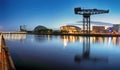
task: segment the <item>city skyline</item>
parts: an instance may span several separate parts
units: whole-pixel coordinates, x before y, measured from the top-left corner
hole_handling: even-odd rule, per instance
[[[120,11],[117,7],[119,6],[120,1],[118,0],[100,0],[101,1],[97,0],[1,0],[0,9],[1,10],[0,13],[0,30],[6,31],[13,30],[19,30],[19,26],[22,25],[27,25],[27,29],[29,30],[33,30],[36,26],[41,25],[45,26],[52,29],[56,29],[59,28],[59,27],[70,23],[75,24],[76,24],[77,21],[82,21],[82,16],[75,15],[74,12],[74,8],[77,7],[88,8],[93,8],[110,10],[110,13],[108,14],[104,14],[91,16],[91,20],[93,21],[106,22],[106,23],[119,24],[120,22],[119,17],[120,19]]]

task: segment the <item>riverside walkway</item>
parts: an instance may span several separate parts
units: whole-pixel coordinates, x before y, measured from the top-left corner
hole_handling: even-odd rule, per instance
[[[7,47],[4,39],[1,33],[0,35],[0,70],[16,70],[14,64],[10,55],[8,47]]]

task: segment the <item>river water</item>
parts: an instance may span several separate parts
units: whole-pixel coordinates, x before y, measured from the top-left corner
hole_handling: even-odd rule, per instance
[[[77,36],[73,36],[61,35],[63,36],[57,35],[42,35],[16,34],[4,34],[4,36],[7,46],[8,46],[12,57],[16,68],[16,70],[120,70],[120,37],[91,37]]]

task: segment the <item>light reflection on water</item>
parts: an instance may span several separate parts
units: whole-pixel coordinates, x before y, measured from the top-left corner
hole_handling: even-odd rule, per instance
[[[22,40],[26,39],[26,34],[3,34],[4,38],[7,40]]]
[[[59,36],[51,35],[18,35],[18,39],[17,40],[17,36],[14,36],[8,35],[6,36],[4,36],[6,40],[6,42],[9,48],[17,69],[18,70],[45,70],[43,69],[52,70],[91,70],[99,70],[103,69],[116,70],[120,70],[120,60],[119,62],[120,56],[120,37],[91,37],[73,36],[62,35],[64,36],[57,35]],[[13,37],[14,37],[16,38],[13,39]],[[22,38],[22,42],[21,40]]]

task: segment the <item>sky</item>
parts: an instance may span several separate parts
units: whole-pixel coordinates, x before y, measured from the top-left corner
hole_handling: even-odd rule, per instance
[[[42,25],[48,28],[53,29],[59,29],[59,27],[64,25],[71,24],[76,24],[77,21],[82,21],[82,16],[74,14],[74,9],[75,7],[79,7],[87,9],[92,9],[96,8],[99,9],[108,10],[109,8],[110,12],[107,14],[103,14],[95,15],[91,16],[91,20],[94,21],[98,22],[102,22],[116,24],[120,24],[120,10],[119,8],[120,0],[0,0],[0,31],[15,31],[19,30],[19,26],[22,25],[26,25],[27,30],[33,30],[36,26],[41,25]]]

